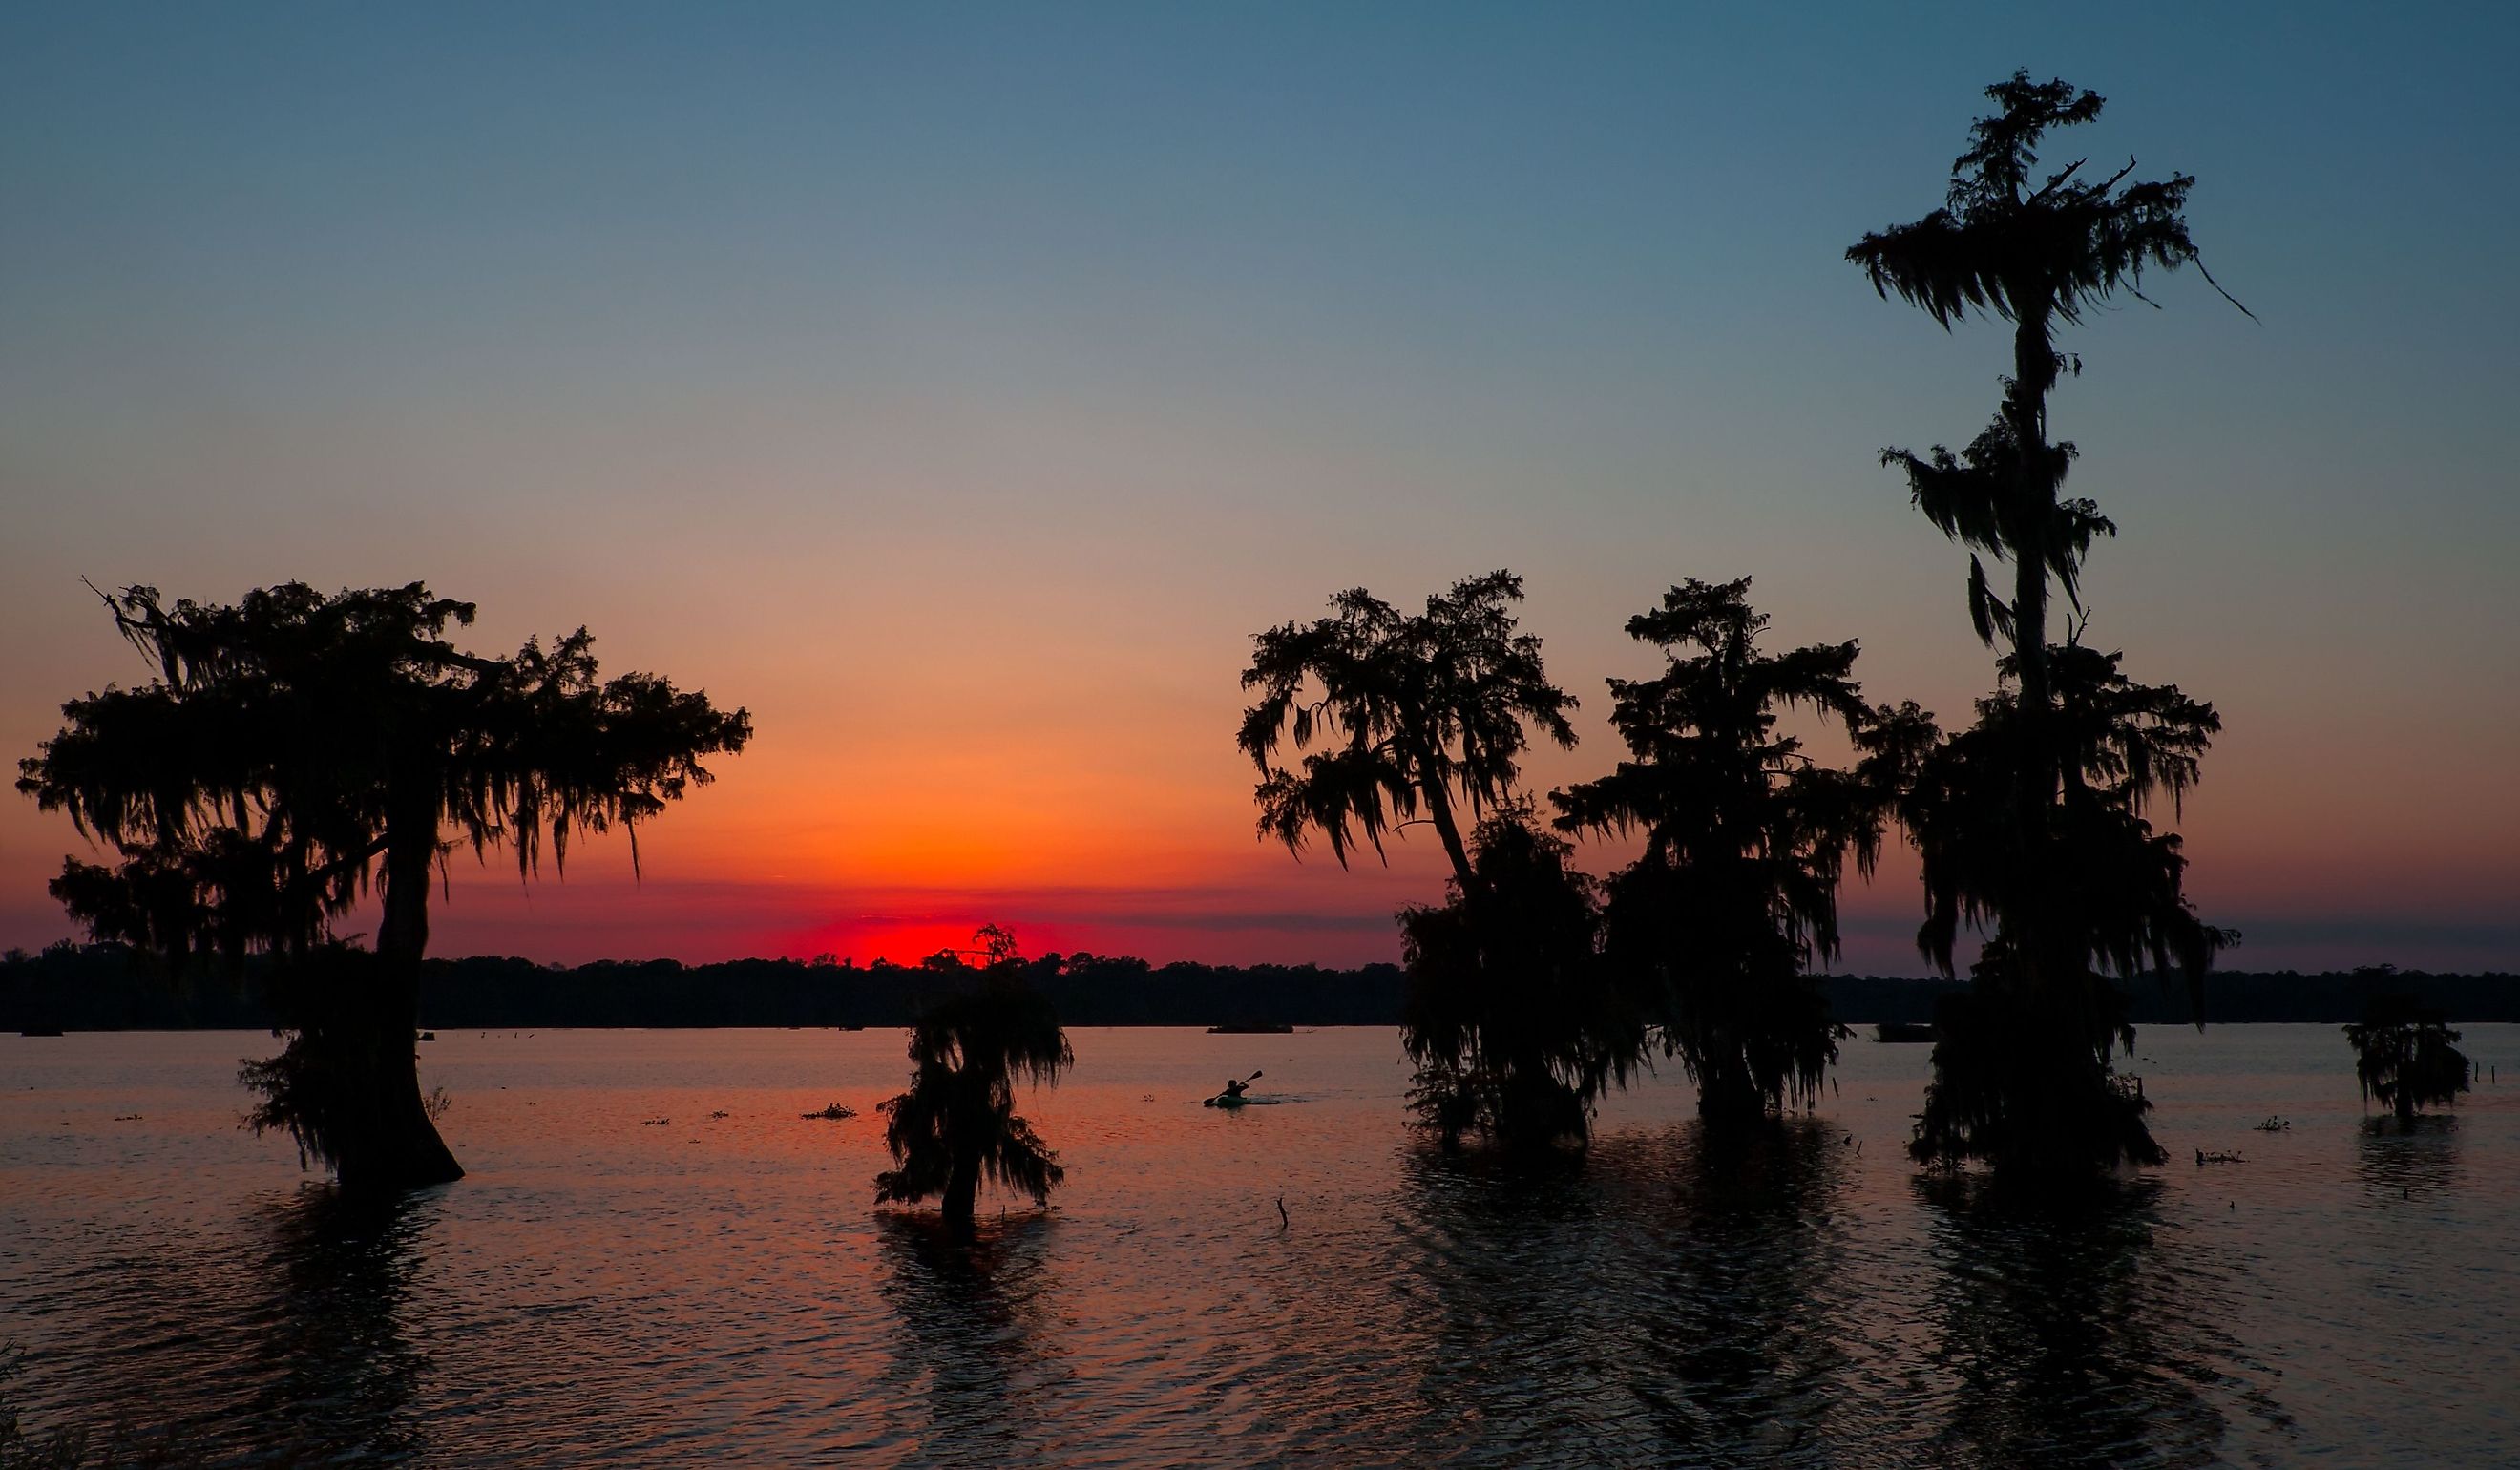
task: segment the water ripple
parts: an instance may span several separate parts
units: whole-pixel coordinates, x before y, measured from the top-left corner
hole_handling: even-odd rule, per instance
[[[459,1101],[448,1127],[473,1177],[378,1209],[300,1183],[286,1150],[233,1131],[235,1036],[0,1040],[0,1337],[29,1350],[16,1393],[31,1420],[175,1433],[226,1465],[1229,1464],[2151,1466],[2400,1462],[2418,1445],[2461,1465],[2520,1461],[2510,1406],[2513,1226],[2495,1187],[2520,1161],[2520,1093],[2482,1092],[2457,1116],[2406,1131],[2362,1119],[2324,1028],[2146,1035],[2159,1128],[2172,1149],[2248,1147],[2251,1165],[2159,1171],[2058,1203],[1916,1175],[1897,1153],[1925,1061],[1921,1047],[1852,1047],[1831,1107],[1730,1147],[1706,1139],[1678,1086],[1615,1100],[1590,1156],[1530,1165],[1428,1150],[1397,1126],[1404,1078],[1388,1032],[1225,1039],[1186,1033],[1081,1032],[1075,1083],[1027,1106],[1072,1170],[1058,1210],[1012,1210],[958,1246],[923,1215],[868,1208],[880,1136],[868,1122],[797,1122],[835,1094],[862,1108],[898,1083],[898,1037],[814,1033],[573,1033],[441,1041],[428,1063]],[[1185,1102],[1260,1064],[1300,1104],[1223,1115]],[[2474,1027],[2472,1046],[2520,1051],[2520,1028]],[[2246,1124],[2280,1110],[2292,1133],[2250,1136]]]

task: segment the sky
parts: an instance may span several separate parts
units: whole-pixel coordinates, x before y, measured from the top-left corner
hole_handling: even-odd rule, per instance
[[[31,755],[70,696],[148,676],[79,579],[216,601],[292,578],[331,588],[419,581],[478,604],[477,649],[589,625],[608,669],[652,669],[753,713],[756,742],[640,839],[591,839],[537,883],[463,854],[431,921],[435,950],[561,959],[821,953],[912,959],[995,919],[1043,949],[1239,961],[1396,959],[1395,908],[1440,896],[1441,861],[1421,832],[1355,870],[1258,841],[1236,728],[1248,637],[1357,585],[1406,603],[1474,571],[1511,567],[1585,740],[1528,764],[1535,790],[1597,774],[1615,758],[1602,681],[1654,668],[1621,625],[1679,579],[1751,577],[1777,645],[1860,638],[1867,690],[1960,721],[1994,677],[1964,612],[1965,558],[1913,511],[1880,448],[1965,442],[1991,413],[2007,337],[1880,301],[1841,252],[1863,233],[1933,208],[1986,85],[2022,67],[2102,91],[2107,113],[2056,149],[2197,178],[2188,219],[2243,318],[2187,272],[2080,328],[2051,422],[2083,451],[2072,481],[2121,524],[2086,571],[2092,641],[2219,707],[2226,729],[2180,819],[2203,915],[2246,934],[2233,967],[2520,968],[2520,501],[2512,481],[2520,110],[2507,7],[2336,6],[2066,7],[10,5],[0,31],[0,751]],[[42,885],[80,838],[14,794],[0,801],[0,945],[40,945],[72,932]],[[1847,970],[1917,974],[1915,864],[1903,850],[1848,894]]]

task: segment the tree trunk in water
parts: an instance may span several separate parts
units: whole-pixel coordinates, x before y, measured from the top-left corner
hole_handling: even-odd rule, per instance
[[[404,813],[389,830],[382,910],[373,972],[339,1001],[343,1023],[335,1039],[341,1054],[328,1060],[338,1091],[333,1153],[341,1186],[364,1191],[395,1191],[451,1181],[465,1175],[428,1116],[418,1086],[415,1045],[420,965],[428,938],[427,900],[437,848],[433,807],[426,818]]]
[[[941,1201],[941,1214],[953,1234],[967,1238],[975,1233],[975,1200],[980,1172],[977,1156],[958,1150],[953,1160]]]
[[[1698,1078],[1698,1115],[1710,1131],[1733,1131],[1764,1120],[1768,1117],[1767,1097],[1744,1069],[1729,1066],[1708,1067]]]

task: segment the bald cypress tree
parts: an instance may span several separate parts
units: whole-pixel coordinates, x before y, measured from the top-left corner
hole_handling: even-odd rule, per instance
[[[2056,332],[2123,294],[2140,300],[2146,271],[2204,270],[2183,214],[2193,177],[2135,180],[2136,162],[2102,175],[2082,158],[2043,174],[2039,152],[2050,131],[2092,123],[2105,106],[2098,94],[2019,72],[1986,91],[1998,110],[1971,126],[1969,148],[1954,161],[1945,205],[1912,222],[1867,235],[1847,252],[1880,293],[1909,300],[1946,329],[1980,313],[2011,324],[2011,365],[1993,423],[1960,452],[1884,450],[1883,463],[1904,468],[1917,507],[1940,531],[1970,548],[1967,610],[2009,688],[1981,705],[1981,724],[1943,754],[1912,811],[1927,863],[1928,922],[1919,943],[1948,971],[1957,924],[1992,926],[1972,994],[1946,1018],[1916,1154],[1943,1163],[1981,1157],[2029,1171],[2156,1159],[2137,1090],[2111,1073],[2110,1054],[2127,1036],[2107,975],[2144,959],[2181,964],[2194,985],[2228,935],[2198,923],[2184,901],[2176,838],[2152,833],[2142,804],[2167,782],[2174,796],[2194,777],[2193,759],[2218,726],[2209,707],[2123,680],[2115,660],[2050,635],[2053,594],[2079,608],[2081,567],[2093,541],[2116,530],[2093,502],[2061,493],[2076,448],[2049,433],[2049,396],[2080,360],[2057,349]],[[2148,759],[2152,740],[2183,741],[2171,775]],[[2012,564],[2007,588],[1988,573],[1980,553]],[[2077,733],[2076,720],[2097,721],[2102,737]]]
[[[1571,748],[1574,699],[1548,680],[1538,638],[1517,629],[1521,578],[1504,570],[1463,579],[1413,614],[1357,588],[1332,599],[1333,615],[1256,634],[1242,686],[1259,696],[1244,713],[1238,743],[1258,768],[1259,830],[1298,853],[1318,834],[1343,866],[1361,849],[1380,855],[1387,832],[1417,821],[1432,826],[1451,867],[1443,904],[1410,907],[1400,917],[1408,978],[1403,1043],[1418,1068],[1415,1105],[1450,1146],[1473,1131],[1527,1144],[1587,1135],[1589,1107],[1635,1058],[1635,1027],[1609,1003],[1598,958],[1598,899],[1591,879],[1568,866],[1568,847],[1539,827],[1516,782],[1535,735]]]
[[[2344,1027],[2346,1038],[2357,1053],[2357,1074],[2363,1095],[2392,1110],[2402,1128],[2409,1126],[2422,1107],[2454,1105],[2459,1095],[2469,1091],[2474,1066],[2455,1046],[2461,1035],[2448,1026],[2446,1013],[2404,993],[2387,993],[2370,998],[2359,1022]]]
[[[1312,835],[1321,835],[1342,867],[1361,846],[1381,855],[1384,835],[1396,824],[1423,820],[1436,832],[1457,883],[1474,894],[1484,885],[1472,862],[1469,834],[1486,813],[1510,802],[1533,730],[1566,748],[1577,739],[1566,716],[1578,701],[1548,682],[1538,637],[1517,632],[1514,606],[1522,598],[1522,578],[1503,570],[1465,579],[1426,600],[1423,613],[1406,613],[1360,587],[1334,596],[1332,616],[1285,624],[1254,636],[1252,660],[1240,683],[1259,696],[1244,712],[1237,742],[1263,776],[1255,791],[1262,832],[1299,855]],[[1299,762],[1276,759],[1287,743],[1303,754]]]
[[[913,1027],[908,1052],[914,1066],[909,1089],[878,1106],[887,1119],[885,1141],[896,1167],[878,1175],[878,1202],[915,1203],[935,1196],[950,1229],[965,1236],[973,1230],[978,1187],[985,1180],[1044,1203],[1065,1175],[1054,1152],[1014,1109],[1017,1083],[1053,1086],[1073,1063],[1073,1052],[1050,1000],[1028,984],[1027,967],[1011,931],[992,923],[976,932],[983,974],[979,989],[946,998],[925,1010]]]
[[[252,592],[233,606],[164,601],[154,588],[131,586],[106,599],[116,627],[154,669],[146,686],[88,694],[64,705],[65,728],[22,766],[18,788],[114,852],[111,865],[68,859],[50,890],[96,938],[128,942],[170,958],[240,966],[247,955],[269,955],[270,997],[289,1042],[281,1055],[245,1069],[263,1100],[251,1122],[287,1131],[347,1187],[392,1189],[461,1178],[419,1094],[413,1040],[431,892],[454,846],[511,849],[521,878],[538,873],[544,850],[562,865],[573,833],[623,829],[637,864],[636,827],[711,776],[702,759],[740,751],[750,737],[749,718],[643,672],[601,680],[586,630],[505,656],[477,656],[451,644],[449,630],[472,622],[474,605],[433,596],[424,584],[325,595],[296,583]],[[335,928],[368,897],[377,902],[374,945],[357,949]]]
[[[1757,644],[1770,619],[1750,607],[1747,579],[1719,585],[1692,580],[1670,590],[1659,607],[1629,620],[1629,634],[1663,650],[1668,667],[1654,679],[1610,681],[1614,724],[1631,752],[1609,775],[1552,793],[1561,829],[1642,837],[1642,855],[1609,881],[1604,959],[1697,1087],[1701,1116],[1726,1129],[1815,1097],[1845,1033],[1809,966],[1839,952],[1837,898],[1849,857],[1868,875],[1910,772],[1937,735],[1930,717],[1915,707],[1868,706],[1853,673],[1859,648],[1853,641],[1767,653]],[[1797,707],[1837,723],[1860,755],[1848,770],[1820,764],[1778,722]]]

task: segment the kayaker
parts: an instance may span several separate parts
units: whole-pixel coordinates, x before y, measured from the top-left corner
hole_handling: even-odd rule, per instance
[[[1219,1101],[1233,1101],[1239,1100],[1247,1091],[1248,1084],[1247,1080],[1229,1080],[1225,1086]]]

